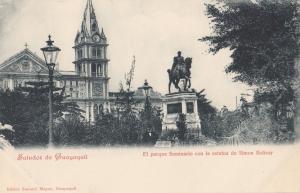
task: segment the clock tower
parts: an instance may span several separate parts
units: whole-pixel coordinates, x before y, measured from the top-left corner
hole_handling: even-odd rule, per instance
[[[94,8],[91,0],[87,0],[86,8],[85,9],[82,23],[81,28],[78,32],[75,38],[75,46],[73,47],[75,51],[75,61],[73,62],[75,66],[75,71],[77,76],[81,77],[82,81],[84,80],[85,87],[86,89],[85,98],[80,106],[84,105],[83,109],[85,109],[86,113],[86,117],[91,120],[94,120],[96,114],[100,112],[101,108],[109,109],[108,94],[108,83],[109,79],[108,74],[108,68],[107,49],[108,45],[106,36],[105,36],[103,28],[98,24],[96,17]]]

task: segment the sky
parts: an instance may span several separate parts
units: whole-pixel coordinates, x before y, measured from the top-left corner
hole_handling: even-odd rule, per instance
[[[167,69],[171,67],[174,56],[181,50],[183,57],[193,57],[192,70],[192,87],[199,91],[205,88],[205,93],[215,107],[220,108],[224,105],[234,110],[236,104],[236,97],[240,97],[241,93],[252,93],[248,86],[232,81],[233,75],[225,74],[225,68],[231,61],[229,50],[223,50],[215,55],[208,53],[209,46],[205,43],[197,40],[212,33],[209,20],[205,14],[205,4],[212,1],[186,0],[108,0],[92,0],[99,26],[103,28],[109,42],[108,53],[109,61],[110,91],[118,91],[120,81],[124,81],[124,74],[129,71],[133,56],[136,56],[136,65],[133,83],[134,88],[141,86],[146,78],[153,89],[163,94],[167,94],[168,78]],[[52,35],[55,45],[62,49],[58,61],[60,70],[73,70],[74,50],[73,50],[75,35],[80,28],[86,3],[86,0],[0,0],[0,63],[25,48],[25,42],[29,45],[29,49],[42,57],[41,47],[45,46],[48,34]]]

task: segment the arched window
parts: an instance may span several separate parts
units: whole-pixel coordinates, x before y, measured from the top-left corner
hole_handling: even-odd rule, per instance
[[[103,111],[103,105],[101,104],[98,105],[99,110],[98,111],[99,113]]]
[[[78,64],[78,71],[80,74],[82,69],[81,68],[81,64]]]
[[[96,75],[96,64],[94,63],[92,63],[91,68],[91,72],[93,77],[97,76]]]
[[[97,59],[101,58],[101,48],[99,47],[93,47],[92,50],[92,58],[97,58]]]
[[[97,27],[96,23],[93,23],[92,26],[92,31],[96,31],[96,27]]]
[[[98,47],[97,50],[97,58],[101,58],[101,48]]]
[[[96,105],[95,103],[94,106],[93,110],[95,115],[98,114],[99,114],[98,107],[97,103]]]
[[[92,58],[96,58],[96,48],[94,46],[92,49]]]
[[[103,65],[102,64],[98,64],[100,65],[99,69],[100,67],[99,71],[100,69],[100,75],[103,76]]]

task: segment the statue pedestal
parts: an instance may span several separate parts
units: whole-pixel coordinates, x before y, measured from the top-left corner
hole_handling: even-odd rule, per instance
[[[163,111],[164,115],[162,123],[162,135],[169,132],[173,132],[177,130],[176,121],[178,121],[179,115],[180,113],[185,114],[186,118],[186,124],[188,129],[188,133],[192,135],[197,136],[201,135],[201,130],[200,119],[198,114],[198,110],[197,99],[196,93],[192,92],[180,92],[176,93],[167,94],[162,98],[163,106]]]

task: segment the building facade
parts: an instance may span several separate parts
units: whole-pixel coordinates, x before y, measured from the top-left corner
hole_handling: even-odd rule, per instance
[[[74,45],[75,57],[75,61],[73,62],[75,66],[75,77],[70,76],[77,84],[75,88],[80,89],[76,91],[76,97],[70,98],[76,101],[81,108],[86,111],[86,118],[89,120],[94,120],[97,113],[103,108],[110,109],[109,105],[108,94],[108,84],[109,80],[108,73],[108,64],[109,60],[107,57],[107,49],[108,45],[106,36],[105,36],[103,28],[101,28],[97,21],[94,8],[93,9],[92,1],[88,0],[84,13],[83,19],[80,30],[76,35]],[[82,92],[79,91],[82,89]],[[83,88],[85,91],[84,93]]]
[[[107,51],[108,43],[103,28],[101,28],[97,21],[95,13],[91,0],[88,0],[86,6],[83,17],[81,28],[76,35],[73,48],[75,52],[75,60],[73,63],[75,67],[75,71],[59,71],[58,66],[56,68],[54,74],[54,85],[58,87],[65,87],[65,93],[70,96],[67,100],[76,102],[81,109],[85,111],[84,116],[88,121],[93,121],[96,115],[102,108],[106,109],[110,109],[110,104],[108,98],[108,85],[109,81],[108,72],[108,64]],[[48,70],[45,61],[31,51],[26,47],[25,49],[11,57],[0,65],[0,88],[13,90],[16,87],[21,86],[25,86],[25,82],[34,81],[48,81]]]
[[[109,60],[107,57],[107,52],[108,42],[103,29],[99,24],[96,18],[95,11],[91,0],[87,1],[80,29],[75,36],[73,49],[75,53],[74,66],[75,71],[61,71],[57,65],[54,72],[54,86],[59,87],[65,87],[65,94],[70,96],[65,100],[76,102],[81,109],[85,111],[83,115],[87,121],[93,122],[97,114],[103,110],[113,111],[116,107],[116,97],[120,92],[109,92],[109,81],[108,68]],[[0,64],[0,88],[13,90],[15,88],[20,86],[24,87],[26,82],[41,81],[48,82],[48,69],[44,60],[30,50],[27,47]],[[138,108],[142,110],[145,100],[145,95],[142,89],[136,89],[133,96],[138,104]],[[151,89],[149,93],[152,104],[162,108],[161,95]]]

